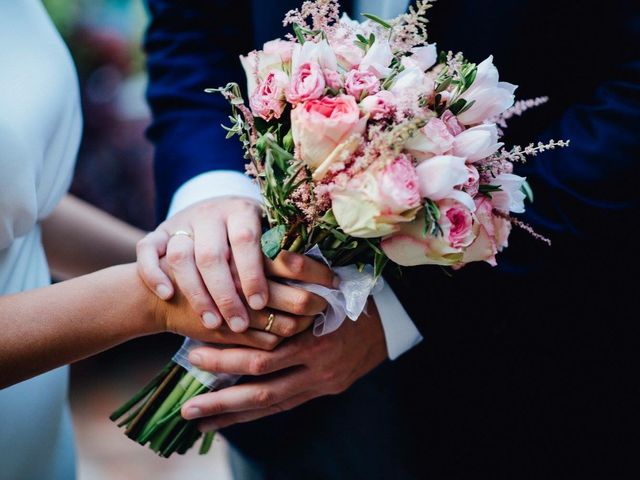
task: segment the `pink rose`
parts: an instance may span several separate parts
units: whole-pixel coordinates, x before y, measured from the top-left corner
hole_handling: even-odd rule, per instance
[[[453,200],[445,200],[438,203],[440,214],[439,224],[442,230],[441,235],[424,234],[425,224],[424,215],[418,214],[413,222],[406,224],[400,225],[396,233],[384,239],[381,244],[382,249],[391,260],[400,265],[407,266],[430,264],[449,266],[460,265],[468,247],[473,244],[479,230],[479,225],[471,211],[463,205]]]
[[[265,54],[270,55],[274,55],[280,58],[283,63],[287,63],[291,61],[295,42],[288,41],[280,39],[275,39],[265,43],[263,46],[263,50]]]
[[[337,92],[344,86],[344,83],[341,76],[337,71],[329,70],[324,69],[324,75],[327,87]]]
[[[325,175],[333,162],[346,160],[358,146],[366,126],[366,117],[360,118],[360,111],[354,98],[347,95],[340,95],[336,97],[326,97],[310,100],[294,108],[291,114],[292,133],[299,157],[310,169],[315,170],[313,178],[320,179]]]
[[[468,175],[466,181],[462,186],[464,191],[473,197],[477,194],[479,189],[480,175],[476,167],[467,164],[466,167]]]
[[[345,89],[347,93],[361,100],[366,96],[377,94],[380,90],[381,85],[377,76],[369,72],[363,72],[356,70],[351,70],[347,75],[345,81]]]
[[[468,263],[478,261],[485,261],[492,265],[496,265],[495,256],[497,252],[495,233],[494,216],[492,212],[493,208],[491,201],[486,197],[479,197],[476,201],[476,210],[475,214],[479,224],[479,231],[476,239],[465,252],[463,262]]]
[[[286,97],[289,102],[295,105],[306,101],[319,98],[323,95],[326,84],[324,75],[320,66],[317,62],[311,62],[300,65],[299,69],[295,71],[291,79],[289,86],[286,90]]]
[[[253,93],[250,98],[250,105],[253,113],[267,121],[269,121],[274,118],[279,119],[286,105],[285,100],[285,88],[288,82],[288,76],[283,72],[278,70],[274,70],[267,75],[265,79],[258,83],[258,87]]]
[[[439,205],[441,214],[439,222],[441,228],[446,234],[450,244],[454,248],[463,248],[469,246],[475,238],[475,234],[473,231],[473,223],[474,221],[472,213],[464,206],[454,201],[446,200]]]
[[[415,168],[409,156],[402,154],[394,162],[384,168],[378,176],[378,182],[383,202],[390,211],[402,211],[415,208],[420,205],[421,197],[419,187],[419,179]]]
[[[438,155],[442,155],[448,153],[452,148],[454,141],[454,137],[450,132],[445,123],[440,119],[434,117],[430,119],[428,123],[413,135],[407,142],[405,146],[408,152],[415,156],[419,160],[423,160]]]
[[[350,180],[344,188],[337,188],[332,191],[332,209],[338,223],[344,232],[352,236],[360,238],[376,238],[388,235],[394,232],[399,228],[399,224],[408,222],[414,219],[421,202],[416,173],[411,160],[405,155],[401,155],[391,164],[378,171],[370,169]]]
[[[383,90],[374,95],[369,95],[360,102],[360,107],[364,113],[368,114],[371,119],[376,120],[380,120],[390,118],[392,118],[396,110],[394,100],[394,95],[390,92],[386,90]]]

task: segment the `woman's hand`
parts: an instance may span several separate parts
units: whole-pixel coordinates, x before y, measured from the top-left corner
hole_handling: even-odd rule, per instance
[[[250,328],[242,333],[233,332],[228,326],[224,325],[217,329],[210,329],[192,309],[189,295],[178,290],[170,301],[162,301],[154,297],[154,315],[159,325],[158,329],[172,332],[213,343],[241,345],[267,350],[271,350],[285,338],[293,336],[309,328],[315,316],[326,308],[326,302],[321,298],[304,290],[285,285],[268,279],[269,301],[266,309],[256,311],[247,307],[250,320]],[[265,269],[270,277],[290,279],[319,284],[331,287],[334,281],[333,274],[329,268],[305,256],[282,251],[275,261],[266,260]],[[171,276],[167,260],[163,258],[158,265],[167,275]],[[234,284],[238,287],[239,281],[232,265],[232,274],[235,280]]]
[[[138,271],[145,284],[160,298],[166,300],[172,297],[175,290],[180,290],[207,328],[218,329],[225,318],[229,330],[239,333],[256,326],[266,328],[269,316],[257,319],[251,310],[262,310],[265,306],[295,315],[311,315],[301,306],[318,304],[318,298],[308,293],[268,281],[265,276],[295,280],[333,287],[335,283],[333,274],[329,268],[304,256],[284,252],[273,262],[263,257],[260,245],[260,210],[256,202],[242,198],[226,197],[199,202],[174,215],[138,243]],[[291,316],[278,315],[274,324],[285,331],[293,330]],[[160,260],[166,258],[165,268],[160,268]],[[256,301],[256,294],[265,301]],[[272,332],[279,331],[272,325]],[[270,298],[275,292],[277,299]]]

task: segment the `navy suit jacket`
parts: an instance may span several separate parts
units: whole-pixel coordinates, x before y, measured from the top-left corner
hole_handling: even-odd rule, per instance
[[[618,478],[634,468],[640,425],[633,419],[637,409],[640,330],[635,305],[638,263],[640,120],[640,5],[634,0],[611,0],[605,4],[585,1],[441,0],[429,12],[430,39],[446,50],[461,51],[477,63],[491,53],[503,79],[519,85],[519,98],[550,95],[550,103],[510,123],[508,140],[525,144],[530,140],[571,139],[571,148],[547,152],[516,171],[527,176],[537,194],[524,219],[555,242],[550,249],[523,233],[513,232],[510,249],[498,259],[502,266],[471,265],[449,278],[434,268],[411,268],[393,286],[426,338],[422,344],[392,364],[383,365],[340,397],[320,399],[292,412],[232,429],[226,435],[273,478],[413,478],[493,475],[517,478],[601,471]],[[242,169],[243,161],[237,140],[225,141],[220,124],[226,122],[229,107],[219,96],[202,94],[203,88],[245,81],[237,56],[283,33],[277,29],[284,12],[297,5],[298,1],[196,0],[149,0],[152,17],[146,40],[150,80],[148,96],[155,117],[148,134],[156,145],[156,177],[160,210],[163,214],[174,191],[189,178],[212,169]]]

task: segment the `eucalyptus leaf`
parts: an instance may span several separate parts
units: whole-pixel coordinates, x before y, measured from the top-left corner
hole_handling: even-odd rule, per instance
[[[261,245],[264,254],[271,259],[274,259],[280,251],[282,247],[282,243],[286,233],[287,229],[285,225],[279,225],[272,228],[264,233],[261,238]]]
[[[366,17],[374,22],[379,24],[385,28],[389,29],[393,28],[391,27],[393,26],[386,21],[375,15],[367,13],[363,13],[362,16]]]

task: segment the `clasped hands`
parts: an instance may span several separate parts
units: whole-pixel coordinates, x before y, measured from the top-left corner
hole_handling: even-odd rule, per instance
[[[335,287],[338,281],[328,267],[302,255],[283,252],[273,261],[263,256],[260,246],[261,226],[261,209],[254,201],[238,197],[224,197],[199,202],[169,218],[138,243],[138,272],[145,283],[163,302],[159,302],[166,329],[209,342],[235,345],[231,348],[199,347],[190,353],[189,359],[193,365],[206,371],[256,376],[251,382],[198,396],[183,405],[182,414],[187,419],[204,418],[199,425],[202,431],[216,430],[237,423],[250,421],[293,408],[319,396],[340,393],[386,358],[387,353],[383,330],[373,301],[369,302],[367,312],[356,322],[346,321],[335,333],[315,338],[310,329],[314,317],[326,308],[325,300],[304,290],[280,283],[284,279]],[[202,321],[184,325],[184,311],[188,308],[197,313]]]

